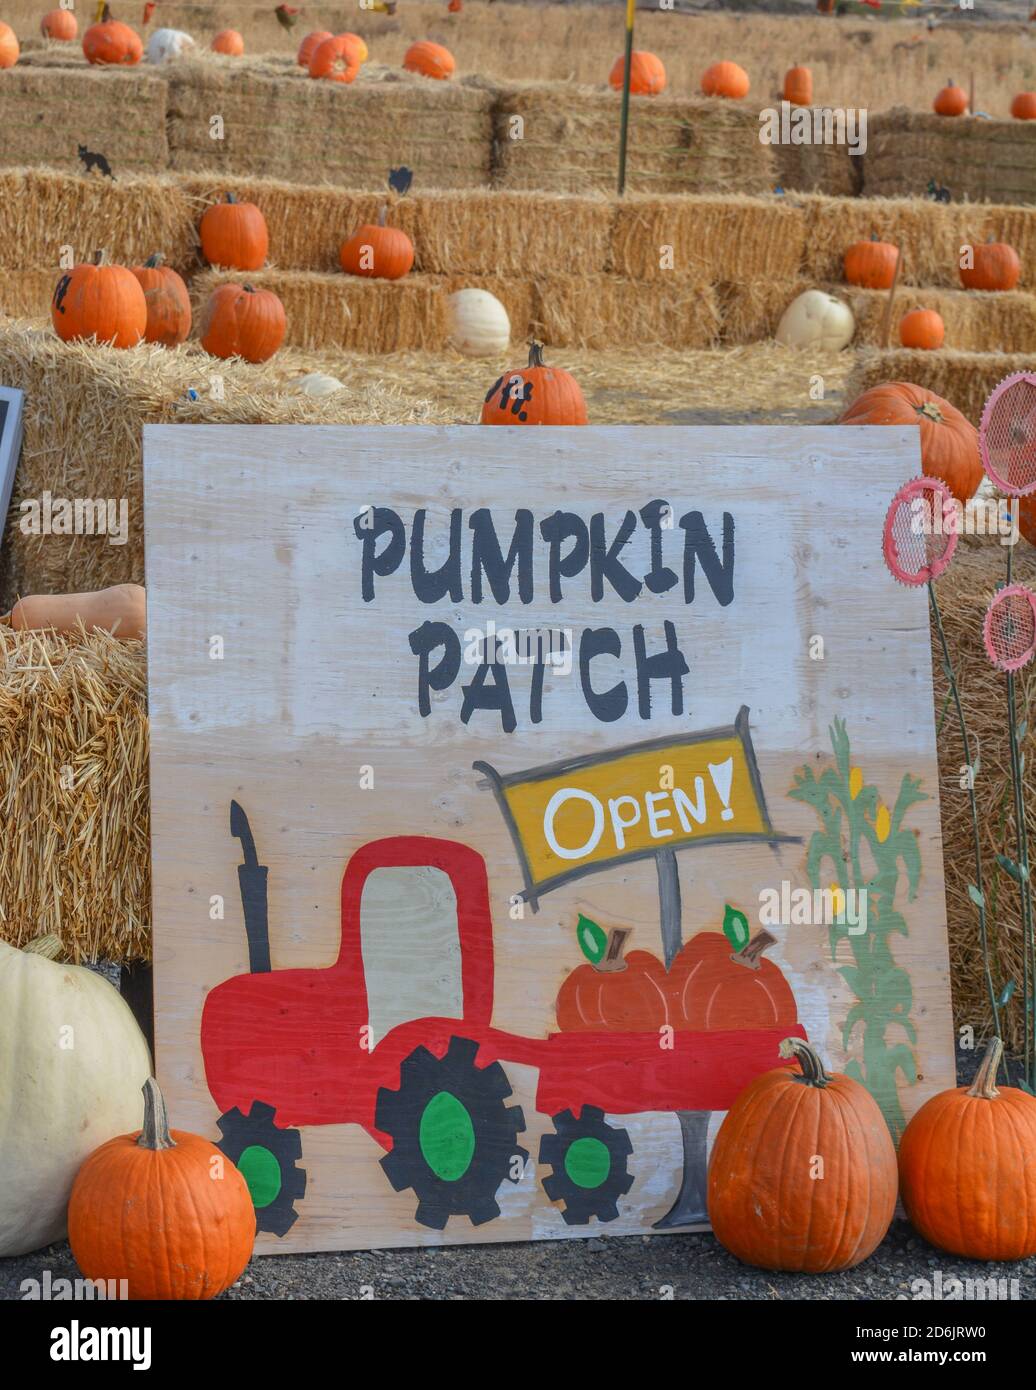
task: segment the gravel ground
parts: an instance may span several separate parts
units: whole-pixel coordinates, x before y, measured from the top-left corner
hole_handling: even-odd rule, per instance
[[[239,1282],[223,1297],[238,1300],[400,1299],[405,1300],[677,1300],[764,1301],[784,1300],[859,1301],[931,1298],[938,1272],[942,1279],[1007,1280],[1008,1295],[1025,1300],[1036,1298],[1036,1258],[1012,1264],[988,1265],[947,1256],[916,1236],[906,1221],[897,1221],[877,1251],[857,1269],[824,1277],[755,1271],[731,1257],[710,1234],[609,1238],[446,1248],[262,1257],[253,1260]],[[52,1279],[77,1277],[77,1270],[66,1242],[30,1255],[0,1260],[0,1300],[23,1298],[22,1281],[50,1271]],[[968,1081],[977,1060],[973,1052],[958,1054],[958,1079]],[[1018,1077],[1017,1062],[1009,1063],[1012,1081]]]

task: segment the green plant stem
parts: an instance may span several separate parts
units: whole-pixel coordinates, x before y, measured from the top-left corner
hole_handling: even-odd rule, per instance
[[[1036,1000],[1032,997],[1036,984],[1036,935],[1033,928],[1032,901],[1029,871],[1026,818],[1020,752],[1017,735],[1017,708],[1014,671],[1006,674],[1012,784],[1016,826],[1016,861],[1022,871],[1019,892],[1023,932],[1023,951],[1024,1049],[1026,1078],[1031,1090],[1036,1091]],[[1006,562],[1006,585],[1011,586],[1013,569],[1013,547],[1008,546]]]
[[[974,765],[966,722],[937,600],[931,579],[927,585],[930,602],[943,655],[944,667],[957,713],[959,726],[969,771],[968,782],[975,860],[975,884],[981,901],[977,906],[979,917],[979,930],[984,970],[996,1037],[1001,1035],[999,1013],[990,962],[986,916],[978,810],[974,786]]]

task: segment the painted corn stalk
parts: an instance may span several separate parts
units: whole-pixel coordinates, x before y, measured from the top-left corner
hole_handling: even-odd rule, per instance
[[[876,786],[864,783],[862,770],[852,765],[850,743],[844,721],[836,718],[829,731],[835,760],[817,778],[809,766],[802,767],[788,795],[814,808],[823,827],[811,836],[807,851],[807,871],[813,889],[866,890],[866,930],[853,934],[840,913],[830,927],[831,956],[856,997],[843,1024],[843,1046],[854,1055],[844,1070],[871,1090],[897,1140],[906,1124],[898,1093],[899,1074],[910,1085],[917,1081],[915,1053],[916,1031],[910,1015],[914,997],[908,972],[896,964],[892,950],[895,933],[908,935],[908,925],[896,901],[904,886],[908,903],[916,897],[921,867],[917,838],[905,823],[912,805],[927,798],[918,779],[904,773],[891,813]],[[853,962],[846,963],[846,942]]]

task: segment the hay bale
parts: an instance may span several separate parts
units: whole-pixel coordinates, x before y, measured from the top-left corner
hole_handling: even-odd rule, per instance
[[[991,343],[1004,353],[1033,352],[1036,348],[1036,296],[1020,291],[1001,293],[955,290],[907,288],[897,292],[891,323],[890,346],[899,345],[898,324],[905,313],[916,308],[932,309],[940,314],[945,324],[947,346],[959,352],[982,353]],[[857,320],[856,343],[882,347],[881,332],[888,299],[888,292],[866,290],[844,284],[827,286],[829,292],[849,303]]]
[[[24,67],[20,65],[4,73],[0,89],[0,131],[3,137],[3,161],[8,167],[44,164],[57,168],[81,170],[77,147],[81,143],[106,156],[117,178],[132,171],[152,172],[167,167],[169,154],[166,136],[166,82],[139,69],[128,71],[106,68]]]
[[[371,383],[321,399],[287,395],[277,358],[262,366],[211,358],[191,343],[172,350],[148,345],[121,351],[102,346],[62,343],[49,329],[14,320],[0,322],[0,380],[27,393],[22,451],[0,556],[0,611],[6,611],[20,593],[95,590],[117,582],[144,581],[141,484],[142,428],[145,423],[370,423],[440,422],[449,417],[428,402],[402,399],[398,392]],[[19,504],[41,500],[47,491],[56,498],[126,501],[129,523],[127,544],[113,544],[105,534],[33,534],[22,528],[29,516]]]
[[[684,276],[700,281],[756,279],[766,276],[783,281],[797,277],[805,250],[805,222],[801,210],[788,199],[717,195],[630,198],[614,201],[609,268],[619,275],[642,280]],[[672,247],[673,269],[663,269],[662,247]]]
[[[161,251],[170,265],[183,270],[193,260],[196,243],[193,209],[183,190],[168,178],[130,177],[112,181],[99,176],[82,177],[47,169],[11,169],[0,171],[0,270],[51,268],[55,281],[59,274],[59,258],[63,246],[71,246],[76,259],[85,259],[97,249],[105,248],[115,263],[138,264],[154,251]]]
[[[774,146],[777,182],[787,191],[811,192],[840,197],[855,197],[861,192],[863,180],[863,157],[851,155],[847,146],[840,144],[779,144]]]
[[[856,363],[846,387],[846,400],[850,401],[872,386],[891,381],[908,381],[930,389],[954,405],[977,426],[985,403],[995,386],[1008,375],[1021,371],[1032,371],[1032,355],[1015,355],[1003,353],[970,353],[948,350],[932,352],[897,349],[886,351],[865,347],[856,356]]]
[[[0,268],[0,315],[39,318],[49,316],[51,299],[60,271],[47,269],[11,270]]]
[[[69,959],[79,960],[147,958],[151,951],[147,693],[144,643],[100,635],[15,632],[0,624],[0,938],[17,946],[46,931],[60,936]]]
[[[993,538],[973,538],[962,541],[948,570],[936,583],[937,594],[972,742],[981,759],[975,786],[983,851],[987,916],[997,989],[1013,978],[1017,994],[1003,1014],[1007,1044],[1017,1049],[1022,1043],[1022,967],[1021,926],[1017,890],[994,863],[997,851],[1015,855],[1015,821],[1010,776],[1005,680],[986,660],[982,639],[982,620],[991,596],[1004,577],[1005,551]],[[980,955],[977,914],[968,894],[968,884],[975,882],[973,842],[969,798],[960,785],[961,768],[967,761],[942,666],[941,648],[933,631],[933,664],[940,775],[940,790],[951,974],[955,1022],[983,1030],[991,1014]],[[1017,718],[1036,725],[1036,664],[1031,664],[1016,677]],[[1036,586],[1036,551],[1023,540],[1015,558],[1015,578]],[[1026,784],[1025,809],[1030,845],[1036,836],[1036,781],[1029,777]],[[1034,756],[1032,732],[1027,739],[1029,760]]]
[[[1036,204],[1036,128],[1027,121],[971,118],[946,118],[897,107],[871,116],[868,134],[868,148],[864,158],[864,192],[869,196],[923,196],[930,180],[950,189],[954,202],[970,201],[1015,204]]]
[[[562,84],[520,84],[499,90],[493,112],[495,148],[494,185],[505,187],[580,193],[615,190],[618,169],[619,97],[614,92]],[[757,113],[740,103],[664,96],[632,99],[628,146],[627,189],[643,193],[692,192],[762,193],[772,189],[776,176],[772,147],[760,143]],[[521,138],[514,138],[516,117],[522,118]]]
[[[809,286],[802,280],[754,280],[721,281],[716,288],[722,325],[721,340],[724,346],[752,344],[773,337],[783,312],[793,300]]]
[[[417,187],[469,187],[489,184],[492,91],[461,83],[395,80],[373,80],[365,70],[353,85],[309,81],[302,69],[289,67],[280,77],[198,61],[183,61],[168,67],[169,166],[174,169],[264,176],[314,184],[331,181],[362,189],[384,189],[389,169],[404,163],[413,170]],[[210,138],[211,119],[218,114],[223,120],[223,139]]]
[[[606,275],[593,277],[567,276],[545,277],[537,280],[538,316],[534,331],[552,346],[602,350],[630,342],[640,345],[690,349],[713,347],[719,339],[720,312],[713,286],[673,275],[669,280],[646,282]]]

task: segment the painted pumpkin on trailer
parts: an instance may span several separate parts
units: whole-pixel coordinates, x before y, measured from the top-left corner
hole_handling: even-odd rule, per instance
[[[186,285],[177,272],[163,265],[163,256],[156,252],[143,265],[133,268],[132,272],[143,290],[147,311],[147,320],[144,335],[145,341],[173,346],[185,341],[190,332],[192,317],[190,300]]]
[[[387,206],[381,206],[378,224],[364,224],[340,248],[339,258],[342,269],[347,273],[371,278],[400,279],[410,272],[414,261],[414,247],[408,235],[403,230],[386,226]]]
[[[286,316],[282,302],[272,291],[257,289],[248,284],[228,283],[219,286],[212,292],[203,314],[200,342],[206,351],[220,358],[239,356],[252,363],[267,361],[282,345],[286,330]]]
[[[776,943],[776,938],[764,929],[751,938],[746,916],[728,904],[725,911],[722,933],[702,931],[686,943],[671,965],[668,980],[671,1022],[679,1029],[712,1031],[794,1026],[798,1021],[796,1001],[785,976],[773,962],[764,958],[764,952]]]
[[[933,102],[933,109],[939,116],[961,116],[968,110],[969,102],[968,95],[965,90],[954,83],[953,79],[949,79],[947,85],[938,92]]]
[[[18,61],[20,54],[20,46],[17,38],[12,28],[5,23],[0,23],[0,70],[12,68]]]
[[[411,45],[404,56],[403,65],[405,70],[427,77],[440,80],[450,79],[455,70],[455,61],[453,55],[444,46],[428,41],[419,41]]]
[[[199,230],[202,254],[210,265],[226,268],[251,271],[261,269],[266,261],[269,243],[268,230],[263,214],[257,206],[249,202],[238,202],[233,192],[226,192],[224,203],[216,203],[207,208],[200,221]]]
[[[846,1075],[828,1074],[812,1045],[791,1037],[780,1044],[781,1055],[799,1061],[800,1073],[781,1067],[757,1077],[740,1093],[717,1132],[708,1168],[708,1212],[713,1232],[722,1245],[744,1263],[762,1268],[819,1273],[851,1268],[867,1258],[882,1240],[894,1216],[897,1193],[896,1153],[887,1124],[871,1093]],[[815,1170],[818,1159],[824,1161],[822,1181]]]
[[[990,241],[973,245],[972,266],[961,266],[959,272],[962,285],[966,288],[986,291],[1003,292],[1013,290],[1019,282],[1021,271],[1021,262],[1016,252],[1009,244]]]
[[[940,315],[934,310],[919,308],[906,313],[900,323],[900,339],[903,347],[912,349],[937,350],[943,346],[945,331],[944,323]]]
[[[870,240],[854,243],[845,251],[843,264],[845,278],[848,283],[871,289],[890,289],[894,281],[899,252],[897,246],[879,241],[875,234]]]
[[[924,1238],[939,1248],[970,1259],[1001,1261],[1022,1259],[1036,1254],[1036,1167],[1031,1160],[1036,1151],[1036,1098],[1015,1087],[995,1085],[1003,1048],[999,1037],[990,1042],[972,1085],[941,1092],[926,1102],[910,1121],[899,1143],[900,1192],[909,1220]]]
[[[784,100],[793,105],[810,106],[813,100],[813,76],[810,68],[803,65],[797,65],[788,70],[784,79],[782,95]]]
[[[297,53],[297,65],[308,69],[313,54],[318,46],[325,40],[335,36],[330,31],[313,31],[305,36],[301,43]]]
[[[349,36],[331,36],[324,40],[314,48],[309,64],[308,70],[310,78],[333,81],[348,84],[353,82],[358,74],[361,65],[356,55],[356,49]]]
[[[747,72],[737,64],[730,61],[721,61],[710,66],[703,75],[701,81],[701,91],[708,96],[716,96],[731,99],[740,99],[746,96],[750,89],[750,81]]]
[[[251,1257],[256,1229],[255,1212],[245,1179],[235,1165],[209,1141],[192,1133],[169,1129],[164,1101],[153,1077],[144,1084],[144,1129],[110,1139],[87,1158],[75,1179],[68,1208],[69,1239],[75,1260],[87,1279],[126,1279],[130,1300],[201,1300],[213,1298],[236,1282]]]
[[[65,42],[74,40],[78,34],[78,24],[73,11],[58,8],[47,12],[41,21],[41,35],[52,40]]]
[[[631,58],[630,81],[630,92],[635,95],[658,95],[666,88],[666,73],[662,61],[654,54],[644,51],[634,51]],[[609,77],[609,85],[618,92],[623,89],[625,77],[625,57],[620,56],[612,67]]]
[[[565,1032],[638,1031],[656,1031],[669,1021],[666,988],[666,973],[662,962],[649,952],[635,951],[623,955],[629,929],[614,928],[607,933],[589,918],[580,914],[576,936],[588,963],[578,967],[567,976],[557,996],[556,1015],[559,1027]]]
[[[1031,120],[1036,119],[1036,92],[1024,92],[1018,94],[1012,101],[1010,113],[1013,118],[1023,120]]]
[[[890,382],[873,387],[854,400],[839,419],[839,424],[878,425],[902,425],[914,423],[920,427],[922,467],[925,475],[942,479],[959,502],[965,502],[974,495],[983,477],[977,430],[954,406],[926,388],[905,382]]]
[[[64,341],[80,341],[95,338],[116,348],[130,348],[142,340],[147,326],[147,308],[143,290],[131,271],[124,267],[104,264],[104,253],[98,251],[93,262],[74,266],[59,279],[52,298],[51,315],[55,330]]]
[[[228,56],[242,56],[245,51],[244,39],[240,33],[233,29],[227,29],[215,34],[211,44],[211,51]]]
[[[112,18],[109,7],[105,4],[101,21],[90,27],[85,33],[82,48],[89,63],[100,65],[137,65],[143,56],[143,42],[131,27]]]
[[[547,367],[543,361],[541,344],[532,342],[527,368],[506,373],[497,379],[486,395],[481,414],[481,423],[488,425],[586,425],[588,421],[586,406],[581,390],[572,375],[562,369]]]

